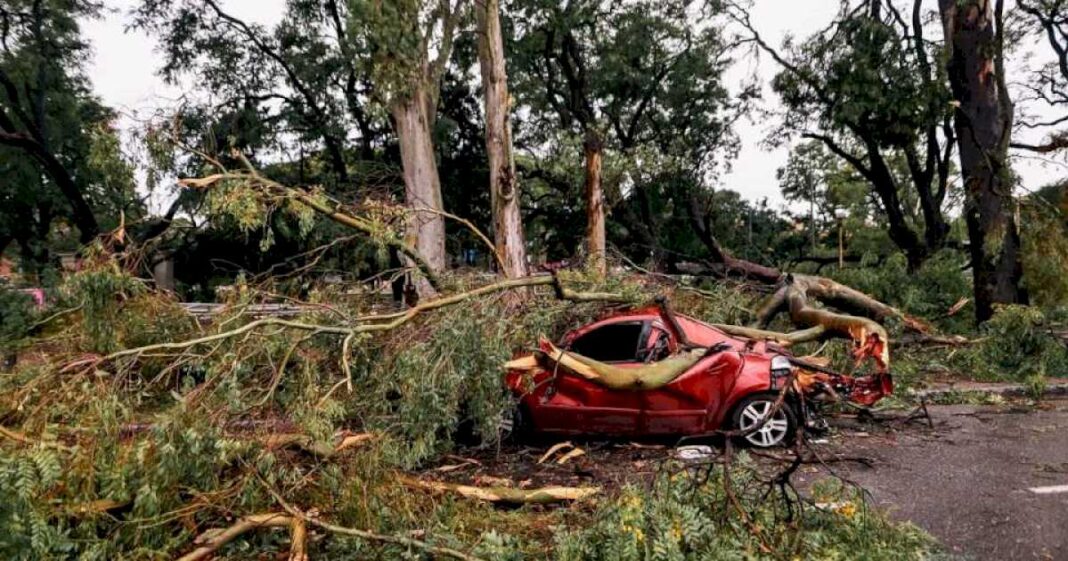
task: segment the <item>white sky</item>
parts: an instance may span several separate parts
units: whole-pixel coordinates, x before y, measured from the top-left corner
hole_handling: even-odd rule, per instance
[[[88,72],[95,89],[104,102],[126,115],[120,126],[133,126],[138,114],[143,118],[156,109],[173,105],[183,92],[179,89],[165,85],[155,72],[160,60],[154,41],[143,33],[124,30],[129,21],[126,13],[138,0],[108,0],[107,5],[112,11],[102,19],[83,23],[83,28],[94,49],[94,56]],[[753,201],[767,197],[777,207],[782,201],[775,173],[787,161],[788,147],[770,151],[762,142],[775,125],[775,118],[761,122],[742,122],[738,129],[742,144],[741,152],[717,187],[734,190]],[[769,43],[778,46],[787,34],[802,38],[825,26],[836,13],[839,0],[756,0],[751,19]],[[1068,165],[1062,155],[1061,160],[1051,161],[1034,158],[1018,158],[1014,166],[1027,189],[1038,188],[1068,173]],[[269,25],[280,20],[284,0],[225,0],[226,9],[240,18]],[[778,69],[773,61],[764,55],[757,61],[747,59],[728,75],[729,80],[740,80],[756,70],[765,83],[765,107],[773,110],[779,104],[767,84]],[[1041,134],[1022,138],[1030,142],[1042,141]]]

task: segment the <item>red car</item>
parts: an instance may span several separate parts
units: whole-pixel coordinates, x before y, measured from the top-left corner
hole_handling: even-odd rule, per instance
[[[516,420],[529,430],[546,433],[633,436],[660,435],[698,435],[731,428],[749,429],[761,422],[776,401],[781,386],[799,364],[825,374],[805,392],[824,392],[853,397],[854,392],[863,393],[865,402],[872,402],[872,391],[888,393],[890,389],[888,373],[876,379],[847,377],[798,360],[778,345],[733,337],[714,327],[690,317],[675,314],[664,304],[614,315],[565,334],[558,347],[614,366],[637,367],[668,357],[682,348],[706,348],[704,356],[667,385],[653,390],[614,390],[539,359],[537,367],[509,370],[505,382],[520,401]],[[805,417],[795,400],[790,400],[762,426],[744,437],[752,446],[772,447],[789,441]],[[526,358],[528,367],[534,362]]]

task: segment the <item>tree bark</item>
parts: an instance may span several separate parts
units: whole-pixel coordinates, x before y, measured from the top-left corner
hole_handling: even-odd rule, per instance
[[[445,234],[444,217],[438,213],[444,210],[431,133],[433,118],[431,100],[426,84],[421,82],[413,88],[411,94],[395,101],[391,108],[399,141],[406,192],[406,203],[414,209],[429,209],[429,212],[414,212],[408,223],[407,238],[434,272],[440,272],[446,268]],[[420,293],[432,293],[428,285],[420,285]]]
[[[585,179],[587,210],[587,248],[591,269],[598,275],[602,277],[606,275],[606,245],[604,199],[602,180],[603,141],[599,133],[593,130],[587,130],[583,146],[585,159]]]
[[[517,278],[527,274],[526,252],[516,179],[511,130],[509,118],[510,106],[503,42],[500,25],[498,0],[479,0],[475,3],[479,37],[479,54],[485,100],[486,122],[486,141],[490,180],[493,228],[495,249],[503,262],[503,275],[510,278]]]
[[[1002,17],[1003,0],[997,0],[996,10],[993,0],[939,0],[948,55],[947,70],[953,94],[959,104],[955,114],[955,127],[965,188],[965,216],[970,240],[977,322],[991,318],[996,304],[1025,303],[1028,297],[1021,285],[1022,272],[1020,237],[1015,218],[1015,205],[1007,157],[1011,131],[1013,108],[1005,82],[1002,48]]]

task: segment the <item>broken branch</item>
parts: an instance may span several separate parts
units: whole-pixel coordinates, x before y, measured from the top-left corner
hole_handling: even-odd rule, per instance
[[[401,477],[400,481],[406,486],[423,489],[437,493],[454,493],[469,498],[490,502],[516,504],[549,504],[559,502],[580,500],[594,495],[600,492],[600,488],[594,487],[572,487],[552,486],[533,489],[521,489],[500,486],[492,487],[481,487]]]
[[[260,479],[268,491],[287,513],[305,523],[333,533],[374,541],[399,545],[407,547],[420,549],[430,554],[450,557],[464,561],[484,561],[479,558],[451,548],[435,546],[423,541],[412,538],[392,535],[387,535],[330,524],[310,517],[284,500],[279,493]]]
[[[195,550],[181,557],[176,561],[199,561],[207,558],[221,547],[245,533],[254,529],[269,527],[289,527],[291,531],[291,547],[289,561],[307,561],[305,541],[306,537],[303,521],[282,513],[265,513],[245,516],[229,527],[224,529],[215,529],[206,531],[196,538],[195,543],[199,545]]]

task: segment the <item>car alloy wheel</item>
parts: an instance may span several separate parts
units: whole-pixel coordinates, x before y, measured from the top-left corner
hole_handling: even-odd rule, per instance
[[[750,401],[742,406],[737,418],[737,427],[743,432],[745,440],[755,446],[763,448],[772,447],[783,443],[789,435],[791,424],[785,403],[777,409],[767,421],[761,424],[764,418],[774,409],[775,401],[767,397]]]

